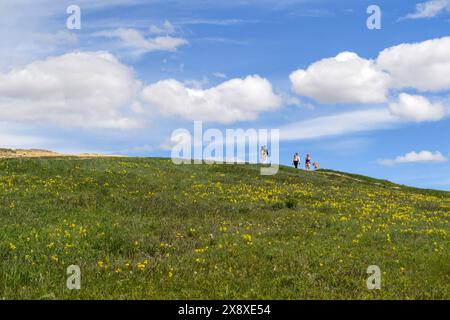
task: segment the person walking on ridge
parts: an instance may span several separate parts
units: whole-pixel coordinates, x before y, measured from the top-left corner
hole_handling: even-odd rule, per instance
[[[298,169],[298,165],[300,161],[300,159],[298,153],[295,153],[293,159],[293,163],[295,168]]]
[[[310,154],[307,154],[305,160],[305,169],[308,171],[310,171],[311,158]]]

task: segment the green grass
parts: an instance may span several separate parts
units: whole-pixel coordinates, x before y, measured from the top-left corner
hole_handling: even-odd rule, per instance
[[[305,172],[283,167],[276,176],[260,176],[257,165],[173,165],[169,159],[119,158],[95,159],[39,158],[0,160],[0,298],[13,299],[307,299],[450,299],[450,193],[409,188],[374,179],[331,171]],[[66,285],[66,268],[73,263],[81,268],[81,290],[67,290]],[[379,265],[382,273],[382,290],[368,290],[366,285],[368,265]]]

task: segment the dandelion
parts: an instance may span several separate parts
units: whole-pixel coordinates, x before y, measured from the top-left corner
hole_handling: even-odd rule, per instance
[[[252,242],[252,236],[249,234],[244,234],[242,237],[245,242],[247,242],[247,244],[253,243]]]
[[[79,230],[79,234],[83,236],[86,235],[87,231],[87,229],[81,226],[80,226]]]
[[[11,244],[10,242],[9,247],[11,251],[15,251],[17,247],[12,243]]]
[[[177,240],[181,240],[185,237],[179,232],[177,232],[176,237]]]
[[[143,271],[146,267],[146,265],[142,263],[138,263],[137,266],[137,268],[141,271]]]
[[[65,244],[64,250],[67,252],[68,251],[72,248],[76,247],[74,246],[76,245],[72,244],[66,243],[68,244]]]

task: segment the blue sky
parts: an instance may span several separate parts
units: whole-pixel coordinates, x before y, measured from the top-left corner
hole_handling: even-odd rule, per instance
[[[450,145],[449,141],[450,72],[450,0],[408,0],[372,1],[350,0],[280,1],[270,0],[202,1],[198,0],[148,1],[93,1],[7,0],[0,3],[0,146],[15,148],[43,148],[67,152],[99,152],[145,156],[170,156],[170,150],[164,147],[174,130],[180,128],[193,129],[193,120],[203,120],[206,128],[280,128],[288,137],[281,140],[281,163],[290,164],[293,152],[299,152],[302,158],[309,152],[323,167],[378,177],[413,186],[450,190]],[[81,7],[81,30],[68,30],[66,9],[71,3]],[[382,14],[380,30],[369,30],[366,25],[368,5],[379,5]],[[200,100],[189,95],[194,92],[203,96]]]

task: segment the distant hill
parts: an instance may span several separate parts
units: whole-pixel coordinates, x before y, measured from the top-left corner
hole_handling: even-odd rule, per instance
[[[258,299],[450,299],[450,192],[415,189],[372,178],[328,170],[309,172],[282,167],[276,176],[260,176],[260,165],[173,165],[170,159],[128,158],[87,158],[49,157],[43,158],[0,159],[0,299]],[[66,267],[77,264],[82,271],[81,290],[66,290]],[[368,266],[379,266],[381,274],[381,290],[368,290],[366,283]]]
[[[69,157],[114,157],[114,155],[109,155],[94,153],[72,154],[64,154],[51,151],[47,150],[35,149],[12,149],[0,148],[0,158],[28,158],[51,157],[60,157],[64,156]]]

